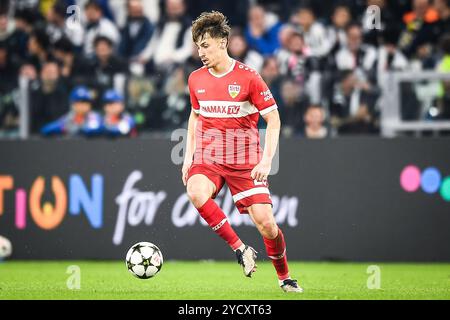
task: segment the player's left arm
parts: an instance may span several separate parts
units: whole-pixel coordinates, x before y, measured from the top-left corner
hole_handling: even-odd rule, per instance
[[[259,75],[255,75],[252,79],[250,86],[250,97],[252,102],[259,111],[261,115],[267,123],[265,139],[265,147],[261,161],[254,167],[251,173],[252,179],[256,179],[258,181],[263,181],[267,179],[271,169],[272,160],[275,154],[277,147],[279,138],[281,123],[276,103],[267,85]]]
[[[258,181],[262,181],[267,180],[269,173],[270,173],[272,161],[276,151],[279,139],[281,123],[278,110],[274,109],[268,113],[263,115],[262,116],[267,123],[265,138],[265,145],[262,158],[260,162],[254,167],[251,173],[252,179],[256,179]]]

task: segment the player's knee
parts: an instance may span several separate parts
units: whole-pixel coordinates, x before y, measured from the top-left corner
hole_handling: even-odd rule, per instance
[[[260,222],[258,226],[259,226],[260,233],[266,238],[269,239],[273,239],[277,237],[278,233],[278,227],[274,220],[272,219],[265,219]]]
[[[202,206],[210,197],[207,189],[194,185],[188,185],[187,190],[187,194],[190,200],[196,208],[198,208]]]

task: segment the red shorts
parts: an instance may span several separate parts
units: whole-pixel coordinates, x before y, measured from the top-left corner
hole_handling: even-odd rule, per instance
[[[236,168],[230,169],[222,165],[214,164],[196,164],[194,163],[189,170],[188,175],[188,179],[195,174],[202,174],[209,178],[214,184],[216,187],[215,194],[211,197],[214,199],[226,182],[229,188],[236,206],[240,213],[248,213],[247,207],[259,203],[267,203],[272,205],[270,194],[267,181],[261,182],[255,180],[251,178],[251,173],[252,169],[247,168],[243,169]]]

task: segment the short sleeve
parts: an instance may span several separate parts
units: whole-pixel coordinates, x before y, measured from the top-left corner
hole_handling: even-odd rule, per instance
[[[198,100],[195,94],[195,90],[193,86],[192,79],[192,74],[191,74],[188,79],[188,83],[190,98],[192,109],[195,113],[199,114],[200,112],[200,108]]]
[[[250,98],[252,103],[258,110],[261,115],[265,115],[271,111],[277,109],[277,106],[275,101],[270,90],[265,82],[258,73],[252,79],[250,83]]]

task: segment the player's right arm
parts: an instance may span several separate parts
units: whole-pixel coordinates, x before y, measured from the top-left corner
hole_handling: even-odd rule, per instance
[[[188,172],[193,162],[193,157],[195,150],[195,131],[198,115],[194,110],[191,110],[190,116],[188,122],[188,126],[186,146],[186,150],[183,164],[182,169],[182,177],[183,183],[186,187],[187,181]]]
[[[200,108],[198,100],[195,94],[195,90],[192,83],[192,73],[188,80],[188,84],[190,95],[190,99],[192,107],[188,123],[188,130],[187,135],[186,150],[183,164],[182,169],[182,180],[184,185],[186,186],[187,182],[188,171],[191,166],[193,162],[193,158],[195,150],[195,134],[197,121],[199,114],[199,110]]]

